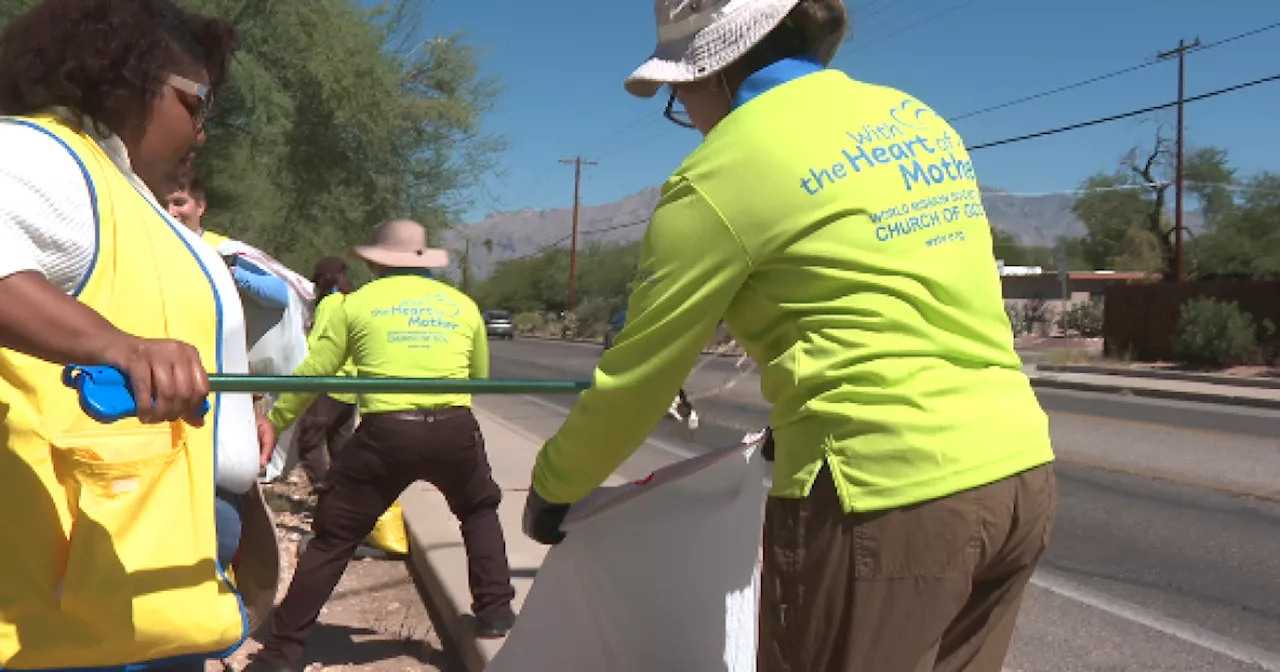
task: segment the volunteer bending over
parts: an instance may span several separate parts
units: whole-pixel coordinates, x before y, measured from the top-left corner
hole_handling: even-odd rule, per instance
[[[243,672],[271,672],[301,669],[307,638],[360,542],[370,534],[378,519],[413,481],[426,481],[438,487],[460,524],[466,553],[478,637],[503,637],[515,621],[511,603],[514,596],[503,533],[496,511],[502,494],[492,477],[480,428],[472,413],[470,394],[400,394],[358,395],[361,421],[352,438],[334,459],[315,512],[315,535],[300,559],[287,594],[275,612],[263,646]],[[345,297],[333,317],[323,323],[320,338],[295,376],[333,376],[350,357],[359,378],[488,378],[487,331],[476,304],[462,292],[431,278],[430,269],[448,266],[447,251],[427,247],[426,229],[414,221],[396,220],[381,225],[374,244],[354,250],[373,267],[377,279]],[[278,432],[288,428],[317,395],[284,394],[269,413]]]
[[[248,395],[215,395],[209,417],[197,414],[209,393],[206,371],[246,372],[245,332],[236,288],[217,255],[166,215],[153,195],[171,189],[204,139],[203,126],[213,95],[223,83],[237,40],[232,24],[184,11],[168,0],[45,0],[9,25],[0,37],[0,116],[0,160],[0,409],[0,540],[0,668],[109,668],[138,663],[203,670],[205,656],[225,654],[248,634],[241,603],[224,576],[240,543],[239,510],[215,498],[215,489],[240,495],[252,491],[260,461],[259,446],[273,443],[269,423],[258,426]],[[127,374],[140,401],[139,418],[103,425],[87,417],[61,378],[64,364],[113,365]]]
[[[657,0],[659,48],[626,82],[627,91],[647,99],[666,86],[668,119],[703,133],[703,141],[665,183],[648,231],[626,326],[599,363],[594,382],[538,456],[526,510],[526,531],[547,544],[560,540],[559,522],[568,507],[595,488],[638,447],[657,423],[722,316],[744,350],[762,367],[762,392],[769,402],[776,457],[765,525],[758,670],[908,672],[930,669],[1000,671],[1022,595],[1047,543],[1056,500],[1048,424],[1016,355],[973,167],[957,131],[914,96],[826,69],[846,33],[845,9],[838,0]]]

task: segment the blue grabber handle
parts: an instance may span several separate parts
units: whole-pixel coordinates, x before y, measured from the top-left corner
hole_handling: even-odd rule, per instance
[[[65,385],[77,390],[81,407],[86,414],[98,422],[106,424],[113,423],[122,419],[136,416],[137,410],[132,388],[124,373],[113,367],[67,365],[63,372],[63,381]],[[210,409],[210,403],[206,399],[201,409],[201,415],[207,414]]]

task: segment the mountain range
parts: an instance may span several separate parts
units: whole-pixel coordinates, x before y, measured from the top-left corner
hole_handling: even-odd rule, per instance
[[[454,250],[455,264],[465,246],[464,235],[471,240],[470,254],[473,277],[484,278],[491,274],[499,262],[533,255],[556,246],[568,247],[572,220],[572,208],[544,210],[526,208],[514,211],[494,213],[481,221],[465,225],[443,233],[443,244]],[[1028,245],[1052,245],[1059,236],[1079,237],[1087,233],[1084,225],[1071,210],[1076,197],[1070,194],[1021,195],[985,186],[982,190],[985,209],[992,226],[1012,234],[1020,243]],[[658,200],[659,187],[650,187],[613,203],[581,207],[579,248],[592,242],[623,243],[637,240],[643,236],[647,222]],[[1196,228],[1198,213],[1188,213],[1188,228]]]

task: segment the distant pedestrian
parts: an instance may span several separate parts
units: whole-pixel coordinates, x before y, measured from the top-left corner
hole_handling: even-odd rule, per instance
[[[647,232],[627,324],[563,425],[538,456],[526,507],[526,530],[537,540],[556,544],[567,505],[585,497],[630,455],[653,429],[722,317],[746,352],[763,367],[761,390],[772,406],[773,488],[766,507],[758,666],[759,672],[1000,672],[1025,589],[1048,543],[1056,501],[1048,423],[1015,352],[974,167],[957,132],[923,103],[901,91],[857,81],[828,66],[846,35],[846,12],[840,0],[656,0],[659,48],[625,83],[629,92],[648,99],[666,87],[668,120],[702,133],[703,141],[665,183]]]
[[[516,619],[510,603],[514,597],[503,532],[496,512],[502,495],[492,476],[479,425],[471,411],[471,394],[402,394],[359,394],[361,421],[353,437],[333,460],[315,514],[315,536],[301,557],[287,595],[272,616],[270,630],[246,672],[299,670],[308,636],[359,544],[371,533],[378,519],[414,481],[427,481],[439,489],[459,521],[466,550],[477,631],[481,637],[503,637]],[[295,374],[301,376],[333,375],[351,358],[360,377],[381,378],[413,377],[468,379],[488,378],[489,366],[486,327],[476,304],[462,292],[432,278],[429,269],[447,266],[447,252],[427,247],[426,229],[414,221],[396,220],[379,227],[374,244],[356,248],[355,253],[370,264],[378,278],[345,297],[336,316],[326,321],[317,343]],[[275,428],[282,433],[314,398],[315,394],[284,394],[269,414]]]

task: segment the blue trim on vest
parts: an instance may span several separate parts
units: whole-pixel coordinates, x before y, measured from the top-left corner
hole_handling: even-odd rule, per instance
[[[141,672],[183,663],[203,662],[213,658],[226,658],[242,646],[249,636],[249,619],[241,594],[230,581],[224,569],[218,561],[215,547],[214,558],[219,577],[236,598],[241,618],[241,635],[238,642],[224,650],[216,652],[190,654],[174,657],[116,666],[81,668],[64,668],[69,672]],[[216,344],[216,359],[218,371],[222,371],[224,346],[223,325],[224,320],[222,302],[212,275],[193,247],[164,212],[160,210],[135,185],[129,184],[168,226],[190,252],[205,275],[214,294],[217,333]],[[27,121],[8,117],[0,117],[0,121],[10,122],[30,127],[49,135],[65,147],[75,159],[84,173],[90,189],[94,210],[96,237],[95,252],[90,270],[82,281],[77,293],[84,287],[96,266],[101,233],[97,209],[97,196],[85,166],[67,143],[46,129]],[[219,415],[216,410],[221,408],[221,393],[215,393],[216,400],[213,426],[215,477],[218,453]],[[0,670],[8,669],[0,666]]]
[[[184,662],[203,661],[212,658],[225,658],[238,650],[249,637],[249,617],[240,592],[231,582],[222,565],[218,562],[216,548],[214,557],[219,577],[235,596],[241,617],[241,638],[233,645],[222,651],[205,654],[191,654],[173,658],[143,663],[126,668],[125,672],[132,672]],[[131,183],[135,190],[187,248],[205,275],[214,294],[216,322],[216,361],[218,373],[223,371],[224,333],[224,315],[222,301],[212,274],[192,245],[177,227],[171,218]],[[219,450],[220,412],[223,393],[215,393],[213,428],[213,440],[215,491]]]
[[[29,121],[12,117],[0,117],[0,121],[12,123],[30,128],[49,136],[64,148],[78,165],[86,182],[90,197],[94,221],[95,243],[88,270],[70,294],[73,297],[78,297],[87,284],[95,269],[99,258],[101,239],[101,226],[96,189],[89,172],[81,157],[61,138],[49,130]]]
[[[776,87],[802,77],[819,72],[825,69],[816,59],[808,56],[798,56],[784,59],[773,63],[748,76],[742,83],[734,97],[734,109],[740,107],[766,92]]]

